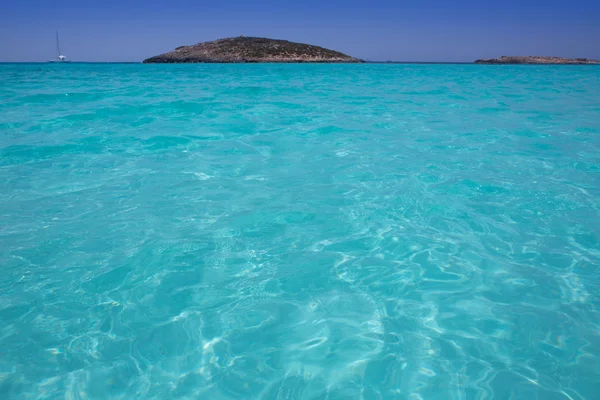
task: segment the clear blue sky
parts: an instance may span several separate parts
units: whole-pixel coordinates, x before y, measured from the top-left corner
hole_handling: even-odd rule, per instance
[[[54,31],[60,30],[62,52],[75,61],[140,61],[147,57],[171,50],[180,45],[240,35],[279,38],[319,45],[371,60],[428,61],[471,61],[477,58],[505,55],[551,55],[573,57],[600,58],[600,0],[508,0],[504,1],[466,0],[307,0],[300,1],[272,0],[245,1],[241,0],[98,0],[4,0],[0,6],[0,61],[45,61],[55,56]]]

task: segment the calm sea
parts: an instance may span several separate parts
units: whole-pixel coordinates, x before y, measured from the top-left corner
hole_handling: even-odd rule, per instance
[[[30,65],[0,64],[0,399],[489,399],[594,400],[600,396],[600,68],[590,66],[366,65]]]

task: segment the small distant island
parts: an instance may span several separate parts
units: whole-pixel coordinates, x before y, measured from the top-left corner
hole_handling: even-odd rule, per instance
[[[174,51],[152,57],[142,61],[146,63],[361,63],[365,61],[335,51],[316,46],[288,41],[256,37],[239,37],[200,43],[194,45],[177,47]]]
[[[499,58],[481,59],[475,61],[476,64],[572,64],[576,65],[593,64],[600,64],[600,60],[591,60],[584,58],[577,58],[573,59],[560,57],[536,56],[503,56]]]

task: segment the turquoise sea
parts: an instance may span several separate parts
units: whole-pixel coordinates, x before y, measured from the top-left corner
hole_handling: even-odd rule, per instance
[[[2,64],[0,70],[0,399],[507,399],[575,400],[600,399],[600,68],[591,66],[367,65],[236,65]]]

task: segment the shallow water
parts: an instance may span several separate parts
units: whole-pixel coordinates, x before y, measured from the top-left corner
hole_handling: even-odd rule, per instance
[[[565,66],[388,65],[4,65],[0,67],[0,398],[6,399],[172,399],[596,399],[600,390],[600,68]]]

